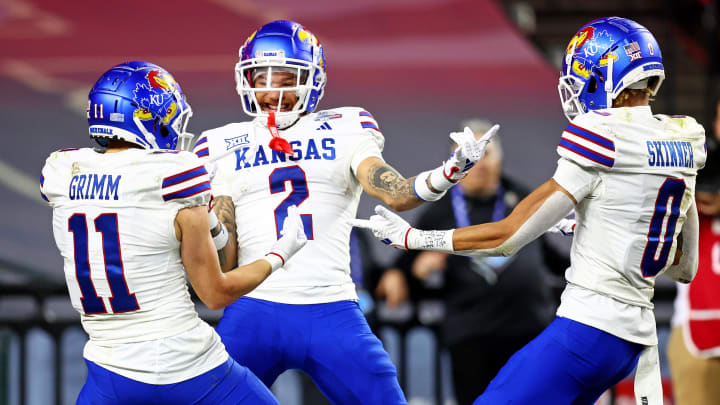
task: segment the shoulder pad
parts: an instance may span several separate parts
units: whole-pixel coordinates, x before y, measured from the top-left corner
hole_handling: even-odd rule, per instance
[[[182,151],[176,151],[179,153],[172,155],[172,159],[167,159],[167,168],[163,174],[161,186],[161,193],[163,201],[171,201],[178,202],[187,207],[206,204],[210,202],[211,194],[210,179],[206,169],[201,160],[190,152]]]
[[[578,164],[583,167],[592,167],[604,169],[608,169],[614,167],[616,154],[614,136],[608,131],[604,131],[603,128],[597,121],[602,115],[588,113],[579,116],[569,123],[563,132],[557,151],[560,156],[568,159]]]
[[[203,133],[198,139],[195,144],[193,148],[193,152],[196,156],[200,158],[204,158],[208,157],[209,153],[207,141],[207,136]]]
[[[231,123],[224,126],[203,131],[194,145],[193,152],[198,157],[204,160],[210,157],[211,155],[216,157],[224,152],[235,148],[240,145],[250,143],[249,136],[252,132],[253,121],[240,123]]]
[[[690,142],[694,151],[695,167],[700,169],[705,166],[707,155],[707,149],[705,137],[705,130],[703,126],[698,123],[693,117],[682,115],[667,115],[657,114],[654,117],[663,123],[668,132],[672,133],[676,136]]]
[[[336,116],[341,116],[348,124],[351,127],[357,128],[361,130],[381,133],[379,125],[371,113],[365,109],[360,107],[340,107],[342,108],[337,108],[330,111],[321,111],[316,117],[316,118],[328,115],[332,113]]]
[[[62,195],[62,191],[59,187],[57,179],[65,176],[73,170],[74,165],[74,161],[83,159],[77,155],[93,150],[89,148],[64,148],[51,153],[46,160],[41,172],[40,179],[40,192],[41,196],[44,200],[52,205],[58,196]]]
[[[656,114],[654,117],[665,124],[668,128],[684,137],[693,137],[704,136],[705,132],[704,127],[698,123],[693,117],[682,115],[670,115]]]

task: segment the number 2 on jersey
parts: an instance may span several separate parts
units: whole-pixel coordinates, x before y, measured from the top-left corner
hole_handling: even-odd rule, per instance
[[[274,212],[275,217],[277,238],[280,239],[280,234],[284,221],[287,216],[288,207],[292,205],[300,206],[309,196],[306,177],[304,171],[298,166],[289,166],[276,169],[270,174],[269,181],[271,194],[286,191],[285,181],[290,181],[292,190],[290,194],[278,205]],[[312,214],[301,214],[304,230],[308,241],[313,239]]]
[[[651,221],[647,237],[648,243],[646,244],[641,263],[641,270],[644,277],[649,277],[656,276],[667,264],[674,237],[676,225],[680,212],[680,207],[686,187],[685,182],[681,179],[675,179],[667,178],[659,190],[657,198],[655,202],[655,209]]]
[[[125,279],[120,247],[117,214],[104,213],[98,216],[94,221],[96,231],[102,235],[102,244],[106,275],[112,294],[109,300],[112,308],[113,313],[131,312],[140,309],[135,294],[130,293]],[[88,227],[85,214],[76,213],[69,218],[68,225],[68,231],[73,233],[74,251],[74,259],[76,270],[76,276],[81,292],[81,301],[85,314],[102,314],[107,313],[103,300],[99,297],[92,281],[89,259],[88,242]]]

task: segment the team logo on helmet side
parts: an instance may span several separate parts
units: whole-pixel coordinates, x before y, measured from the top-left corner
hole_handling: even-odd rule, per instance
[[[571,40],[566,49],[566,54],[569,54],[574,51],[574,54],[577,54],[586,42],[594,36],[594,27],[589,26],[576,33],[574,37]]]
[[[596,66],[590,59],[599,53],[601,54],[607,50],[609,44],[613,42],[611,34],[606,30],[598,31],[592,25],[579,30],[571,40],[566,50],[566,60],[570,60],[571,70],[578,76],[586,80],[590,78],[593,68],[607,66],[609,57],[617,62],[618,56],[613,52],[609,52],[601,57]]]
[[[300,41],[305,42],[309,42],[309,44],[313,46],[317,46],[319,45],[319,41],[317,39],[314,34],[307,30],[303,27],[304,28],[300,28],[297,32],[297,36]]]
[[[147,83],[138,82],[133,93],[133,101],[140,107],[134,111],[133,115],[144,121],[154,119],[151,110],[161,108],[165,109],[160,111],[160,118],[164,124],[168,124],[177,113],[178,109],[177,104],[173,101],[165,107],[167,101],[172,99],[174,94],[178,89],[177,81],[168,73],[157,70],[151,70],[146,76]]]

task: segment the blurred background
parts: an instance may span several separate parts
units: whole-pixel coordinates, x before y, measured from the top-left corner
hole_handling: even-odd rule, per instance
[[[466,118],[482,118],[501,124],[503,171],[526,188],[534,188],[553,174],[557,157],[555,150],[565,123],[556,89],[560,59],[570,38],[581,26],[595,18],[612,15],[634,19],[652,31],[662,48],[667,78],[652,109],[657,113],[689,114],[705,125],[710,137],[716,110],[718,64],[718,0],[359,0],[354,2],[269,0],[127,0],[120,2],[33,0],[0,0],[0,189],[0,404],[73,404],[86,375],[81,351],[86,338],[66,295],[61,261],[51,235],[51,211],[38,194],[38,177],[45,158],[55,149],[90,146],[85,115],[88,90],[101,73],[116,64],[131,60],[147,60],[168,69],[180,83],[194,110],[189,130],[196,133],[234,121],[246,120],[234,88],[233,70],[239,47],[256,28],[273,19],[290,19],[302,23],[318,37],[326,52],[328,81],[320,109],[361,105],[373,114],[386,138],[384,158],[408,177],[447,158],[448,136]],[[393,265],[397,255],[374,241],[353,257],[371,264],[355,275],[368,318],[390,352],[409,401],[413,404],[455,404],[449,362],[437,330],[445,315],[444,303],[433,291],[443,289],[443,279],[425,281],[421,292],[400,303],[375,297],[376,285],[384,270]],[[320,404],[323,400],[304,376],[287,372],[273,387],[281,403]],[[655,306],[661,337],[667,335],[675,289],[673,282],[660,278]],[[368,217],[376,201],[364,195],[358,217]],[[605,403],[622,404],[625,386],[604,397]],[[556,298],[564,283],[559,276],[546,274]],[[422,207],[402,214],[412,222],[424,212]],[[198,307],[204,317],[213,323],[221,315]],[[552,238],[558,250],[567,250],[568,240]]]

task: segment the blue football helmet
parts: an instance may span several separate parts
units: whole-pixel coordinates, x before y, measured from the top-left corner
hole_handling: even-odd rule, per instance
[[[288,72],[294,74],[295,86],[273,88],[273,91],[279,91],[281,101],[285,92],[295,91],[298,99],[297,103],[288,111],[281,111],[281,102],[277,105],[276,118],[277,126],[282,129],[294,123],[302,113],[314,111],[323,95],[326,78],[326,64],[322,46],[314,35],[298,23],[285,20],[277,20],[263,26],[249,37],[239,51],[240,60],[235,67],[236,90],[241,97],[244,112],[253,117],[267,117],[269,112],[262,110],[255,93],[271,91],[273,72]],[[265,84],[255,88],[256,80],[261,75],[265,80]]]
[[[192,111],[179,85],[168,71],[158,66],[147,62],[133,61],[115,66],[103,74],[93,87],[89,94],[87,114],[90,136],[103,146],[107,146],[107,140],[117,139],[136,144],[146,149],[175,149],[180,141],[180,149],[187,149],[193,136],[185,131]]]
[[[580,114],[599,109],[611,108],[613,100],[626,88],[649,89],[652,96],[656,94],[665,77],[660,48],[654,36],[643,26],[631,20],[618,17],[610,17],[595,20],[582,27],[573,37],[568,46],[563,60],[561,76],[559,80],[558,88],[564,113],[569,120]]]

